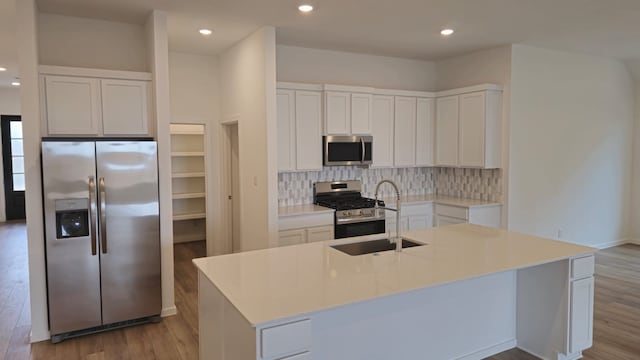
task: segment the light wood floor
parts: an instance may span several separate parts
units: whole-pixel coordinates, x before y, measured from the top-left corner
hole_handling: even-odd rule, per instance
[[[68,340],[56,345],[46,341],[32,345],[28,343],[30,327],[25,225],[20,223],[0,224],[0,359],[42,359],[53,360],[98,359],[198,359],[197,310],[197,274],[191,263],[191,258],[205,256],[204,242],[187,243],[175,246],[176,304],[179,315],[166,318],[159,324],[149,324]],[[584,353],[584,360],[640,360],[640,246],[626,245],[599,252],[596,257],[596,277],[594,347]],[[537,358],[515,349],[490,357],[489,360],[534,360]]]

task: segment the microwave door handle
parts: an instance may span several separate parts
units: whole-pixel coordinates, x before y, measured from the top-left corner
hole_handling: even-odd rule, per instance
[[[365,162],[366,152],[366,148],[365,143],[363,138],[360,138],[360,139],[362,150],[361,162],[363,163]]]
[[[95,179],[93,176],[89,176],[89,215],[91,238],[90,236],[91,246],[91,250],[92,256],[97,255],[96,230],[96,220],[95,216],[96,210],[97,204],[96,206],[95,191],[96,191],[95,186]]]

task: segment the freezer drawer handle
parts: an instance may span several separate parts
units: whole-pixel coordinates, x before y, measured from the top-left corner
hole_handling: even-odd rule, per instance
[[[89,211],[89,215],[91,238],[91,252],[93,256],[97,255],[96,222],[95,213],[96,209],[95,196],[95,179],[93,176],[89,176],[89,205],[90,207]]]
[[[107,253],[107,237],[106,228],[107,228],[106,204],[105,181],[103,176],[99,180],[99,187],[100,195],[99,193],[100,203],[100,229],[101,245],[102,253],[105,254]]]

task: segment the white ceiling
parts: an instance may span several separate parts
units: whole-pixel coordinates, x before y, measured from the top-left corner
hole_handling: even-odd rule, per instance
[[[170,44],[172,50],[204,54],[217,54],[264,24],[276,26],[278,43],[293,45],[430,60],[444,58],[486,48],[512,43],[521,43],[544,47],[615,57],[626,60],[640,76],[640,1],[636,0],[312,0],[317,9],[311,14],[300,14],[296,8],[298,0],[38,0],[39,9],[44,12],[142,24],[152,8],[168,11]],[[458,31],[448,39],[441,38],[438,31],[444,27],[453,27]],[[196,30],[203,27],[211,28],[215,33],[207,39],[199,35]],[[1,30],[5,29],[5,5],[1,5],[0,17]],[[1,31],[0,44],[4,44],[6,31]],[[14,0],[0,0],[3,4]]]

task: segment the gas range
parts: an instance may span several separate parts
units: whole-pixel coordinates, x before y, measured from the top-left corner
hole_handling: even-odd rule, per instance
[[[374,209],[376,204],[375,199],[368,198],[361,196],[361,185],[360,181],[354,180],[348,181],[319,182],[314,184],[314,203],[318,205],[330,208],[335,209],[335,237],[338,238],[367,235],[385,232],[384,224],[385,216],[384,210],[380,209]],[[379,200],[377,205],[384,207],[384,202]]]

